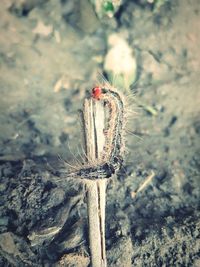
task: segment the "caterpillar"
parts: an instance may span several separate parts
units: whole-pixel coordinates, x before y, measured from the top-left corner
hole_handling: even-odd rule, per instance
[[[101,163],[94,166],[84,167],[84,166],[78,170],[69,174],[72,177],[78,177],[82,179],[89,179],[93,180],[98,179],[107,179],[111,177],[118,171],[122,164],[123,160],[122,154],[123,143],[123,139],[122,135],[124,118],[124,105],[123,100],[119,93],[109,88],[100,87],[96,87],[92,89],[92,96],[94,100],[98,101],[102,101],[105,106],[108,110],[108,115],[107,122],[106,126],[104,130],[105,138],[105,142],[102,156],[101,157]]]

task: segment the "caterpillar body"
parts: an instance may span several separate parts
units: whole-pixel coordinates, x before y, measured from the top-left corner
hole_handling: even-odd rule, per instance
[[[113,176],[120,168],[122,164],[123,160],[123,135],[124,109],[124,104],[122,98],[119,93],[109,88],[100,87],[96,87],[92,89],[92,96],[96,101],[100,101],[104,104],[108,111],[108,116],[106,125],[104,130],[105,138],[105,142],[103,152],[101,156],[101,163],[94,166],[84,166],[78,170],[70,173],[69,175],[72,177],[78,177],[82,179],[88,179],[92,180],[99,179],[107,179]]]

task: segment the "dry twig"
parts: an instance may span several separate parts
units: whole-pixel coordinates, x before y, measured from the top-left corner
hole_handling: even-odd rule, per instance
[[[89,180],[86,180],[87,196],[88,215],[89,227],[89,238],[92,267],[105,267],[106,265],[105,235],[105,209],[106,187],[106,180],[104,179],[102,180],[97,180],[93,181]],[[101,156],[104,146],[104,136],[103,132],[104,126],[104,109],[103,105],[99,102],[95,101],[91,99],[85,99],[83,112],[84,116],[84,126],[86,153],[87,159],[91,162],[96,162],[101,161]]]

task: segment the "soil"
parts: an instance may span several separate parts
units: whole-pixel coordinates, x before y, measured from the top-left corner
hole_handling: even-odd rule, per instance
[[[124,1],[114,18],[98,19],[88,1],[3,0],[0,4],[0,76],[0,180],[1,199],[0,204],[0,266],[78,266],[85,267],[90,265],[88,238],[87,216],[84,185],[74,180],[67,181],[58,178],[58,170],[63,167],[63,159],[73,164],[75,157],[80,160],[81,134],[78,119],[78,112],[87,93],[95,84],[99,72],[103,73],[103,62],[108,49],[107,39],[111,34],[116,33],[127,40],[137,60],[137,80],[132,84],[130,94],[135,94],[138,101],[132,106],[139,113],[129,119],[129,129],[135,135],[127,135],[127,152],[124,166],[116,177],[112,178],[108,185],[107,192],[106,223],[106,242],[108,266],[122,267],[137,266],[200,266],[200,131],[200,77],[199,73],[200,65],[200,25],[199,21],[200,5],[198,0],[163,1],[163,5],[157,9],[145,1]],[[134,193],[148,176],[153,173],[153,177],[146,187],[135,195]],[[157,113],[148,112],[147,106],[152,107]],[[38,237],[33,234],[40,229],[42,234]],[[140,103],[138,110],[136,103]]]

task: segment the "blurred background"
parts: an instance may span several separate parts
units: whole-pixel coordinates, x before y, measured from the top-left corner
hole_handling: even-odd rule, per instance
[[[71,245],[70,250],[64,243],[53,259],[47,255],[51,249],[44,253],[37,250],[32,252],[27,237],[30,232],[41,220],[54,215],[73,193],[66,184],[63,192],[58,185],[48,187],[49,179],[37,166],[54,158],[54,164],[58,156],[64,159],[73,161],[76,156],[80,159],[81,148],[81,130],[78,113],[84,98],[93,87],[100,84],[103,76],[112,84],[134,99],[130,108],[138,114],[129,117],[126,158],[123,170],[108,186],[107,207],[107,234],[108,266],[200,266],[199,222],[200,148],[199,136],[200,132],[200,72],[200,25],[199,20],[200,4],[198,0],[124,0],[120,1],[84,0],[2,0],[0,4],[0,167],[1,181],[0,190],[2,194],[0,228],[1,266],[22,266],[31,259],[35,259],[36,266],[52,266],[52,261],[59,266],[59,261],[63,254],[72,257],[64,260],[64,266],[89,266],[89,256],[79,251],[87,251],[87,233],[82,230],[79,245]],[[18,248],[19,260],[15,259],[12,245],[9,240],[19,244],[27,241],[26,256],[22,256],[23,249]],[[135,197],[134,193],[140,185],[153,171],[154,175],[148,186]],[[26,182],[22,190],[23,177],[32,177],[32,182]],[[38,174],[45,180],[31,184]],[[56,199],[52,200],[52,189]],[[40,185],[40,195],[36,189]],[[6,241],[9,247],[3,248]],[[39,205],[37,199],[43,199]],[[36,217],[34,212],[39,209]],[[48,204],[48,208],[41,209]]]

